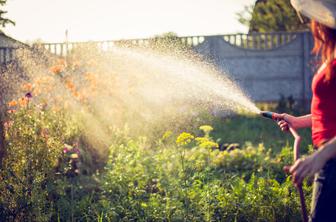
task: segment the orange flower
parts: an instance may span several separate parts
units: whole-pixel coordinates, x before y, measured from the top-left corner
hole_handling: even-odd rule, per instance
[[[73,91],[72,94],[74,97],[79,98],[80,94],[76,91]]]
[[[18,104],[16,100],[13,100],[9,102],[8,105],[10,107],[18,106],[16,105]]]
[[[20,98],[19,101],[20,106],[23,107],[27,106],[29,100],[26,98]]]
[[[57,75],[61,74],[62,71],[63,73],[64,67],[61,65],[55,65],[51,67],[50,70],[51,72]]]
[[[74,90],[75,88],[75,86],[71,80],[67,80],[66,83],[66,87],[71,90]]]
[[[33,88],[33,84],[29,83],[26,83],[22,85],[23,90],[27,91],[31,91]]]
[[[62,59],[58,59],[57,64],[62,66],[66,66],[67,64],[66,65],[66,60]]]

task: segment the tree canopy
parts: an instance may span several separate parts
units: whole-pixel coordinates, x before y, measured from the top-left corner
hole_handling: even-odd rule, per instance
[[[15,25],[15,22],[12,20],[5,17],[5,13],[6,15],[7,11],[3,10],[4,5],[7,3],[7,0],[0,0],[0,25],[3,29],[7,24],[10,24]]]
[[[156,49],[167,50],[173,50],[171,49],[178,50],[186,50],[190,47],[185,43],[183,43],[176,33],[172,32],[167,32],[162,34],[154,36],[153,38],[150,38],[150,46],[156,48]]]
[[[257,0],[255,4],[250,6],[245,6],[244,11],[237,13],[239,22],[249,27],[249,32],[263,32],[286,31],[298,31],[307,29],[307,24],[302,23],[297,15],[296,11],[291,5],[289,0]]]

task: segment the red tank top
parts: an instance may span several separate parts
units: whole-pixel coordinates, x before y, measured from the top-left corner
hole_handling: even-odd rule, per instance
[[[311,106],[312,122],[312,138],[314,146],[318,146],[336,136],[336,77],[332,76],[329,81],[325,81],[326,69],[325,67],[314,76],[312,83],[312,93],[313,93]],[[333,69],[336,68],[336,58],[332,63]]]

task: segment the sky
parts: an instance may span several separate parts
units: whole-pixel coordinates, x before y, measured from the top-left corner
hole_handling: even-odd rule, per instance
[[[156,35],[168,32],[174,32],[180,36],[225,34],[238,32],[242,33],[247,32],[247,28],[239,23],[237,17],[236,13],[244,10],[244,6],[253,4],[256,0],[8,0],[5,9],[9,12],[5,15],[16,22],[16,26],[8,25],[4,30],[5,33],[14,38],[24,42],[31,42],[39,40],[45,42],[62,42],[66,40],[66,30],[68,30],[68,41],[90,41],[144,38],[152,37]]]

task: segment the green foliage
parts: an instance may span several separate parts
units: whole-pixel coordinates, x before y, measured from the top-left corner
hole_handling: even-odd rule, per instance
[[[6,123],[6,139],[7,143],[6,150],[6,157],[3,162],[3,169],[0,174],[1,181],[0,186],[0,194],[1,217],[16,220],[29,220],[48,221],[52,213],[52,202],[50,199],[53,192],[59,185],[54,170],[62,150],[63,144],[76,133],[76,128],[62,113],[44,110],[40,110],[30,107],[28,103],[27,106],[10,115]]]
[[[261,145],[257,148],[250,146],[245,147],[241,150],[227,151],[221,151],[217,149],[196,145],[192,147],[176,146],[170,143],[160,143],[156,148],[149,148],[145,138],[129,139],[121,144],[112,146],[108,164],[105,169],[106,173],[101,177],[101,181],[104,197],[99,203],[103,218],[121,221],[139,220],[144,221],[289,221],[296,221],[300,219],[299,199],[294,187],[288,177],[282,172],[283,160],[289,161],[293,156],[287,147],[279,156],[273,156]],[[212,139],[204,135],[204,137],[199,137],[215,143]],[[193,139],[189,134],[188,139]]]
[[[286,31],[296,31],[303,30],[307,29],[307,25],[302,23],[297,15],[295,10],[291,5],[289,0],[261,0],[263,1],[258,1],[252,6],[246,6],[244,11],[238,13],[239,22],[249,27],[249,32],[263,32]]]
[[[183,43],[176,33],[172,32],[168,32],[160,35],[158,35],[150,39],[149,40],[149,46],[152,47],[157,50],[166,51],[170,52],[173,50],[182,52],[190,49],[190,48],[187,44]]]
[[[248,141],[252,143],[254,147],[259,145],[257,144],[263,143],[266,148],[270,148],[272,152],[277,153],[281,151],[282,147],[288,146],[293,144],[293,136],[289,133],[282,132],[274,121],[269,120],[262,118],[258,115],[256,116],[233,116],[229,118],[213,118],[210,120],[215,130],[211,132],[211,136],[216,140],[220,140],[220,143],[235,143],[244,144]],[[306,153],[311,142],[311,129],[303,129],[298,132],[302,138],[301,147],[301,152]]]
[[[60,110],[55,111],[32,104],[27,104],[13,113],[9,114],[6,124],[6,132],[7,152],[0,175],[0,217],[5,220],[28,221],[148,221],[296,221],[300,219],[299,197],[289,178],[282,170],[283,166],[291,163],[293,154],[291,148],[286,146],[276,152],[266,149],[263,144],[246,143],[239,149],[221,151],[219,141],[229,141],[230,137],[225,128],[216,128],[220,125],[227,127],[246,141],[244,130],[251,131],[254,125],[261,126],[267,123],[253,117],[234,117],[224,120],[213,120],[214,126],[202,125],[193,132],[184,132],[177,134],[172,131],[167,131],[157,138],[137,137],[129,137],[127,129],[113,131],[113,139],[105,167],[95,173],[78,174],[73,165],[74,161],[81,160],[80,171],[84,172],[84,167],[90,167],[90,154],[87,145],[80,140],[83,130],[77,120],[68,116]],[[305,184],[304,189],[308,202],[310,198],[311,187]],[[233,125],[241,125],[247,129],[233,127]],[[264,130],[269,133],[267,126]]]

